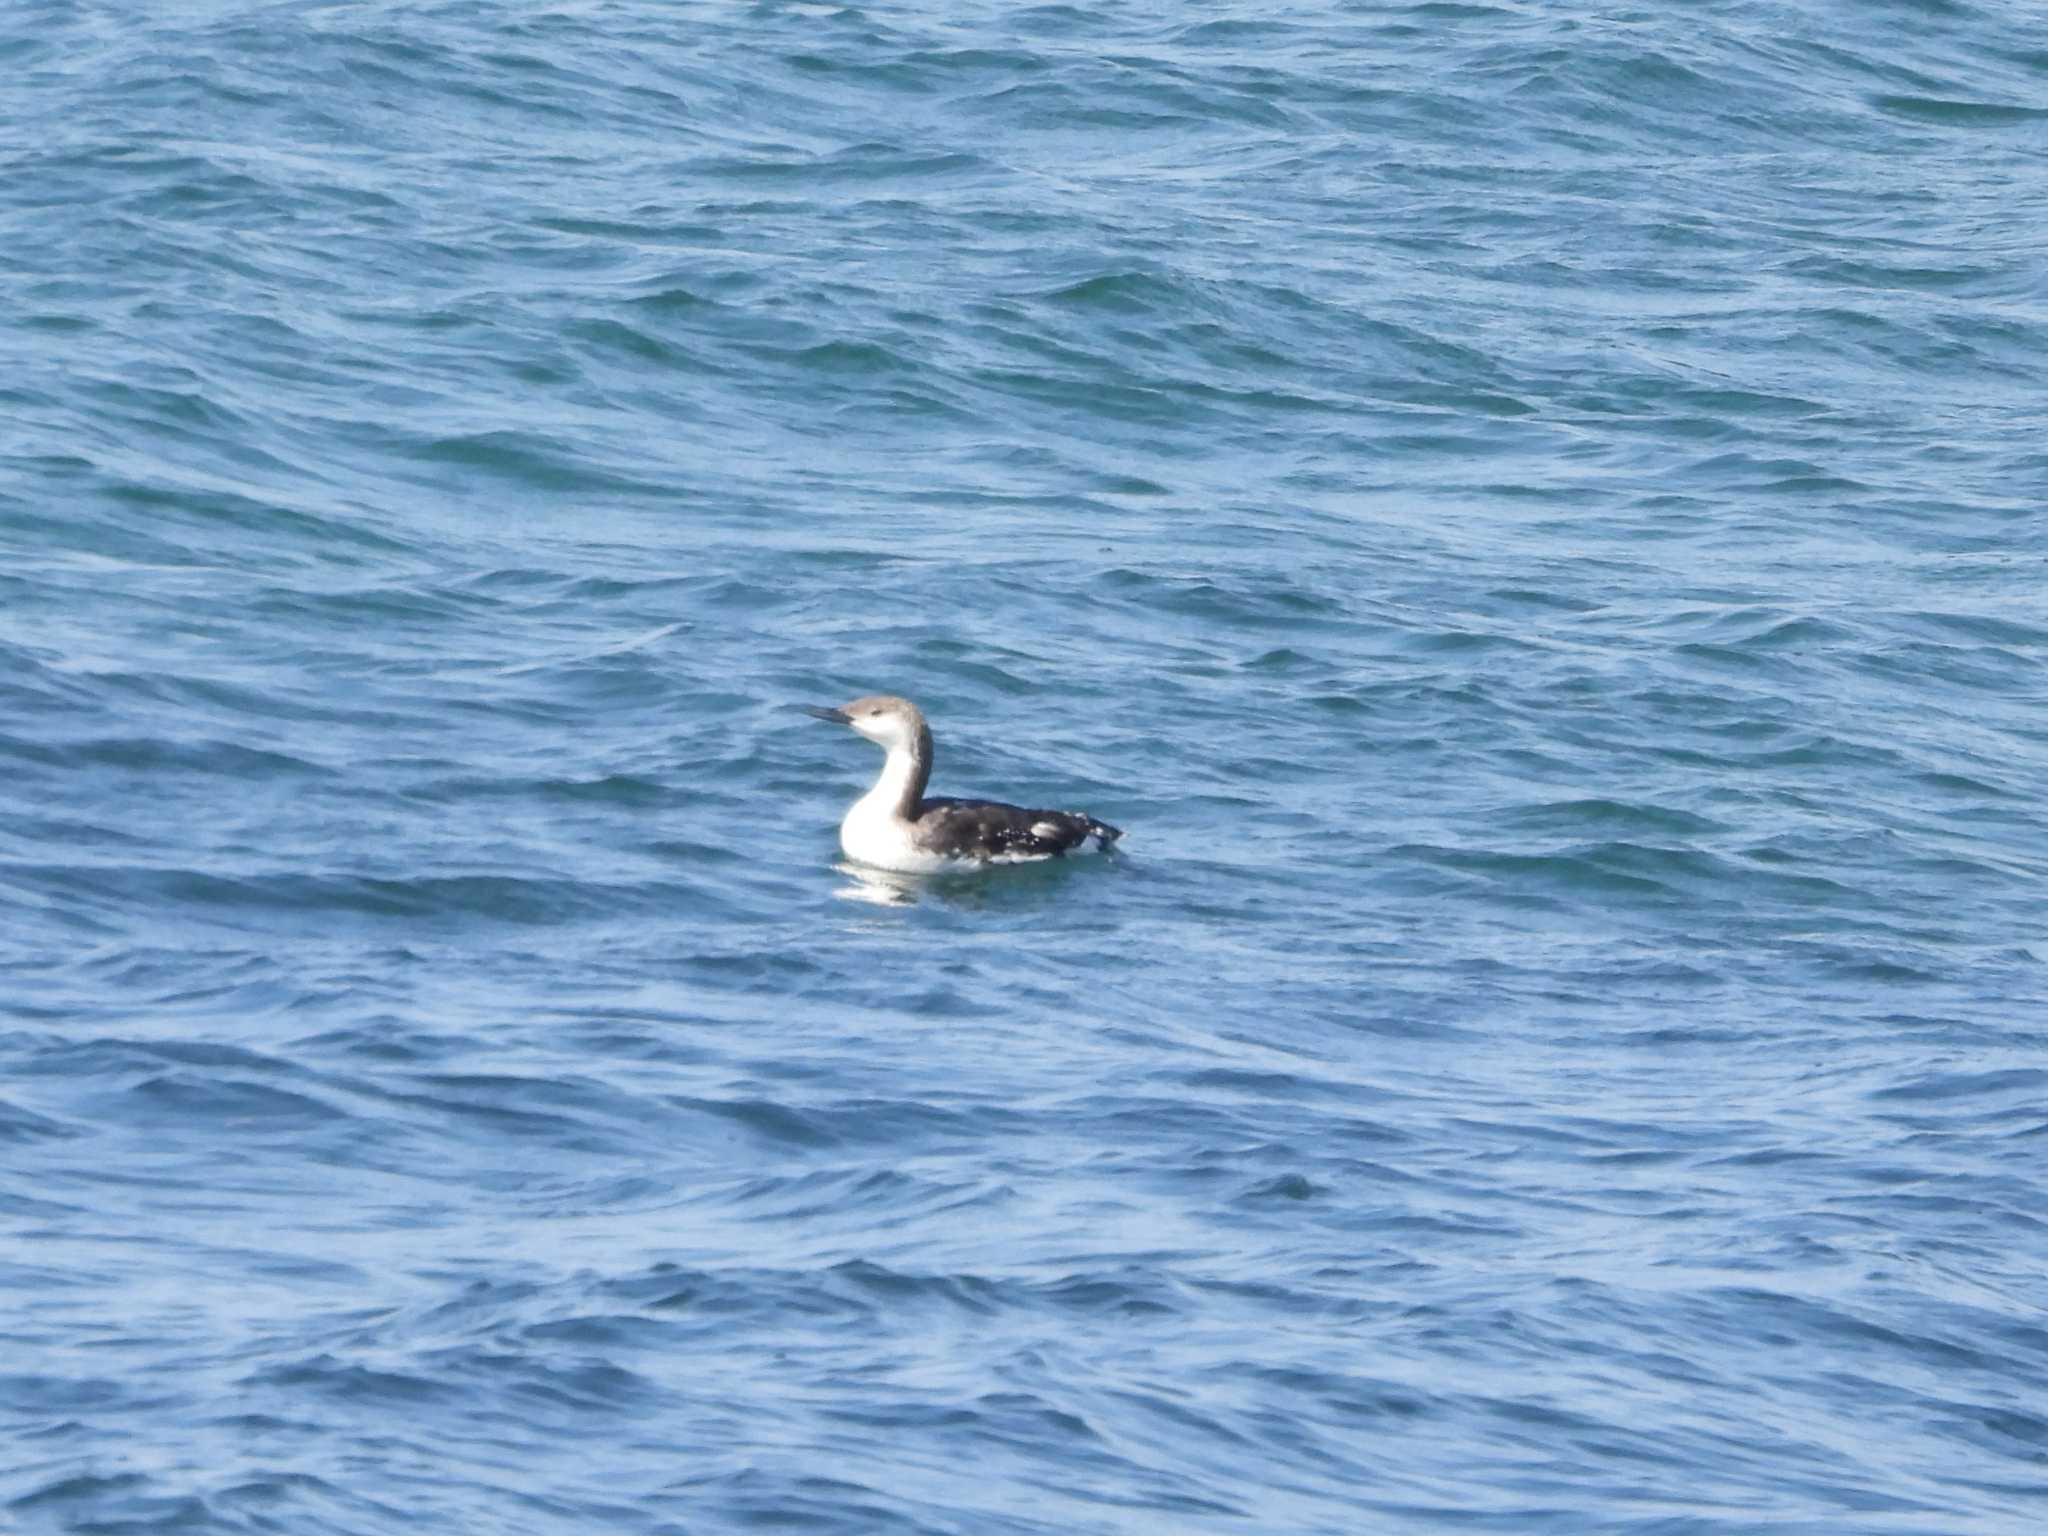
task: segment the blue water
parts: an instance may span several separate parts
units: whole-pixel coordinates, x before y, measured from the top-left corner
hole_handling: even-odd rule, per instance
[[[816,5],[15,0],[0,22],[0,1527],[31,1533],[1308,1533],[2028,1533],[2048,1526],[2048,44],[2022,3]],[[1118,858],[885,885],[837,869],[836,824],[877,754],[788,708],[881,689],[915,696],[938,731],[936,790],[1077,806],[1129,829]]]

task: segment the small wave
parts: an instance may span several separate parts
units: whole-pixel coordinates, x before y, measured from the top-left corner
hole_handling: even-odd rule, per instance
[[[2048,108],[1902,95],[1876,95],[1871,102],[1881,111],[1909,119],[1946,126],[1973,127],[2005,127],[2035,124],[2048,119]]]

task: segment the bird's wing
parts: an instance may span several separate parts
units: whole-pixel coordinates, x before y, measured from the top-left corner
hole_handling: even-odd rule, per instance
[[[1086,816],[1070,812],[1030,809],[993,801],[946,799],[925,799],[914,822],[914,836],[919,845],[942,855],[983,859],[1055,857],[1071,851],[1097,831],[1115,832]]]

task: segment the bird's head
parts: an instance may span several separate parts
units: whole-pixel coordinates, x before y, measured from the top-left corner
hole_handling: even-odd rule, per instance
[[[903,698],[889,695],[871,695],[856,699],[841,707],[803,706],[807,712],[818,718],[846,726],[890,751],[913,750],[923,741],[928,752],[929,733],[923,716],[915,705]]]

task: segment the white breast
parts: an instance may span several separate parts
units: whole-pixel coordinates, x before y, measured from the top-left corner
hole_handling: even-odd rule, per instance
[[[923,873],[952,867],[953,861],[917,848],[911,838],[911,826],[899,813],[915,780],[916,765],[908,748],[899,745],[892,747],[874,787],[851,807],[841,823],[841,846],[851,860],[887,870],[911,873]]]
[[[842,848],[850,859],[882,869],[911,873],[924,873],[952,867],[953,861],[916,848],[911,839],[909,824],[895,814],[893,804],[879,800],[874,793],[855,803],[842,822],[840,832]]]

